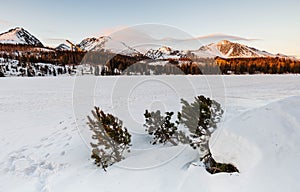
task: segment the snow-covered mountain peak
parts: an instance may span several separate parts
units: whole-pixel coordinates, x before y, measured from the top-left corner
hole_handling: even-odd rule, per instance
[[[229,44],[233,43],[227,40],[223,40],[221,41],[216,44],[221,45],[223,45]]]
[[[227,57],[251,57],[260,56],[256,52],[250,49],[247,46],[239,44],[240,43],[235,43],[225,40],[222,41],[216,44],[217,48],[221,53]]]
[[[91,51],[89,50],[95,49],[99,50],[99,47],[101,50],[105,44],[108,40],[111,40],[111,37],[107,36],[102,36],[98,38],[94,37],[88,38],[86,38],[81,41],[78,45],[80,48],[86,51]]]
[[[195,54],[200,57],[215,57],[217,56],[225,58],[237,58],[258,57],[273,57],[274,55],[265,51],[260,51],[260,50],[237,43],[226,40],[222,40],[222,41],[216,43],[212,43],[208,45],[200,47],[199,50],[192,52]]]
[[[98,38],[93,37],[91,38],[87,38],[81,41],[79,45],[78,46],[82,49],[86,51],[98,51],[103,50],[118,54],[126,55],[128,56],[132,56],[141,55],[141,53],[129,46],[125,43],[121,41],[115,40],[112,37],[108,36],[102,36]]]
[[[151,49],[146,52],[145,56],[149,57],[150,58],[155,60],[156,59],[178,59],[186,56],[186,53],[185,55],[184,51],[175,50],[170,47],[166,46],[163,46],[157,49]]]
[[[68,51],[72,49],[67,45],[63,43],[59,45],[54,49],[62,51]]]
[[[170,53],[172,50],[172,48],[166,46],[162,46],[162,47],[158,49],[160,51],[164,53]]]
[[[0,43],[7,44],[23,44],[36,46],[43,47],[43,44],[34,36],[28,32],[28,31],[21,27],[17,27],[1,34],[0,35]]]
[[[25,29],[21,27],[17,27],[13,29],[10,30],[15,31],[23,31]]]

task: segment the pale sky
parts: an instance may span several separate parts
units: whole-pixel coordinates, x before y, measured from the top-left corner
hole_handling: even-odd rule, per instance
[[[39,39],[46,45],[51,46],[55,46],[67,39],[79,43],[83,38],[102,35],[120,29],[124,27],[138,24],[151,23],[170,25],[184,31],[192,36],[198,37],[213,34],[223,34],[258,40],[245,42],[241,41],[241,43],[274,53],[281,53],[296,56],[300,59],[300,0],[287,0],[283,1],[275,0],[270,1],[256,0],[249,1],[237,0],[228,0],[224,1],[218,0],[194,0],[180,1],[154,0],[150,1],[134,0],[128,0],[118,1],[114,0],[104,1],[88,0],[84,1],[68,0],[53,0],[49,1],[39,0],[0,0],[1,5],[0,26],[0,32],[6,31],[11,28],[18,26],[25,28]]]

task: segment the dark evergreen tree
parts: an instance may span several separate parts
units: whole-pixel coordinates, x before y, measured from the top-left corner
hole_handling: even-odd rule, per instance
[[[57,69],[53,68],[53,74],[52,72],[53,76],[56,76],[57,72],[56,74],[56,70]]]
[[[67,72],[66,66],[64,64],[63,71],[64,69],[63,73],[66,74]]]
[[[0,70],[0,77],[5,77],[4,73],[2,71],[2,67]]]
[[[31,68],[33,67],[28,66],[27,69],[27,76],[30,77],[36,76],[35,75],[35,73],[33,69]]]
[[[99,66],[95,66],[94,74],[95,76],[99,76]]]

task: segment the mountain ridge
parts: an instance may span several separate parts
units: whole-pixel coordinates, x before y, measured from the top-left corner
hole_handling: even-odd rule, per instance
[[[95,37],[86,38],[76,45],[86,52],[91,51],[96,51],[103,50],[108,51],[112,53],[120,54],[128,56],[136,56],[143,55],[150,58],[155,60],[168,59],[178,59],[186,57],[189,52],[194,56],[202,58],[212,58],[216,57],[229,58],[240,58],[263,57],[276,57],[294,59],[298,60],[297,58],[280,53],[274,54],[264,51],[245,45],[236,42],[232,42],[228,40],[224,40],[214,43],[207,44],[202,46],[196,50],[177,50],[165,45],[157,49],[150,48],[144,52],[139,51],[129,46],[123,41],[116,41],[109,36],[101,36],[97,38]],[[22,27],[16,27],[0,34],[0,44],[19,44],[30,45],[40,47],[44,47],[40,40],[35,37]],[[54,50],[63,51],[70,50],[69,46],[65,44],[60,44]]]

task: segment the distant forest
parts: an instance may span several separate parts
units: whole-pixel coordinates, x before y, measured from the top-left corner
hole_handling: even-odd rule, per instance
[[[58,65],[64,65],[79,64],[83,58],[85,54],[84,52],[61,51],[51,48],[39,47],[28,45],[20,45],[0,44],[0,57],[4,58],[5,59],[12,59],[17,60],[21,63],[48,63]]]
[[[105,51],[87,52],[62,51],[51,48],[38,47],[26,45],[18,45],[0,44],[0,58],[3,58],[5,63],[12,59],[17,60],[22,64],[26,64],[28,66],[33,65],[36,63],[47,63],[59,66],[75,66],[81,64],[89,64],[93,70],[93,74],[98,75],[108,75],[135,74],[148,75],[151,73],[159,75],[160,74],[257,74],[261,73],[268,74],[300,73],[300,61],[298,60],[286,57],[270,57],[248,58],[222,58],[218,57],[214,58],[199,58],[189,55],[185,58],[177,59],[158,60],[168,64],[158,65],[152,64],[158,61],[157,60],[153,60],[143,55],[128,56],[112,53]]]
[[[259,57],[261,58],[229,58],[231,59],[217,58],[215,59],[216,63],[220,68],[223,74],[228,74],[228,72],[236,74],[243,74],[247,73],[252,74],[259,73],[272,74],[295,73],[300,73],[300,61],[294,59],[282,57],[264,57],[266,58]]]

